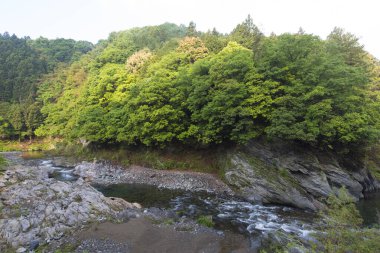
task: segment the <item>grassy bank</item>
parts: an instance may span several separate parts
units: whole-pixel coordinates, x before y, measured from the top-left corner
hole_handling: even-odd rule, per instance
[[[4,140],[0,140],[0,152],[21,151],[45,151],[54,149],[59,140],[57,139],[45,138],[47,139],[37,139],[30,141],[26,141]]]
[[[57,148],[48,152],[55,155],[75,156],[76,159],[92,161],[97,160],[107,160],[119,165],[126,166],[137,165],[162,170],[183,170],[219,174],[219,169],[218,158],[220,153],[219,149],[202,149],[200,150],[182,146],[169,147],[164,149],[146,147],[130,146],[103,146],[84,148],[80,145],[66,144],[60,143]]]
[[[0,175],[3,173],[7,164],[7,162],[0,154]]]

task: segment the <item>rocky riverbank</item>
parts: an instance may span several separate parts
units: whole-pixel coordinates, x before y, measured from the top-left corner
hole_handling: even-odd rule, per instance
[[[158,170],[137,166],[131,166],[127,168],[113,165],[108,162],[103,161],[95,163],[83,162],[75,167],[73,173],[87,181],[96,184],[106,185],[124,183],[134,184],[132,183],[151,185],[161,188],[172,189],[177,189],[195,192],[203,191],[211,193],[233,195],[234,193],[228,185],[227,185],[215,176],[210,174],[182,171],[172,171]]]
[[[113,165],[108,162],[83,162],[75,167],[74,173],[88,181],[97,184],[137,183],[146,184],[169,189],[180,189],[190,191],[205,191],[232,195],[236,194],[254,202],[268,204],[278,204],[316,211],[325,208],[325,201],[330,194],[336,193],[339,188],[345,187],[354,199],[358,200],[363,197],[365,193],[380,190],[380,181],[373,176],[367,166],[360,157],[344,157],[335,153],[284,142],[271,142],[260,140],[250,142],[247,146],[241,146],[221,152],[219,156],[219,165],[224,182],[214,176],[209,174],[190,172],[157,170],[136,166],[125,168]]]
[[[112,218],[116,218],[133,216],[137,213],[136,208],[137,204],[131,204],[122,199],[105,197],[91,186],[80,179],[75,182],[62,182],[48,177],[48,171],[37,167],[13,166],[7,169],[3,176],[0,177],[0,250],[10,246],[14,248],[24,249],[36,247],[36,245],[60,239],[64,234],[82,227],[87,224],[106,220]]]
[[[220,252],[227,248],[233,250],[238,249],[242,252],[252,252],[249,241],[245,236],[237,234],[227,234],[200,225],[194,220],[178,215],[172,211],[167,211],[156,208],[140,209],[140,205],[136,203],[131,204],[122,199],[111,197],[106,197],[90,185],[94,183],[109,184],[125,182],[146,183],[160,187],[196,191],[233,194],[230,188],[213,176],[201,173],[160,171],[139,167],[133,167],[126,169],[112,165],[106,162],[91,163],[83,162],[76,166],[62,159],[43,160],[39,159],[23,160],[20,153],[10,153],[6,155],[13,165],[7,168],[4,175],[0,176],[0,252],[11,248],[20,252],[27,252],[38,247],[43,252],[49,252],[69,246],[71,251],[76,252],[88,251],[93,252],[125,252],[162,252],[176,252],[185,245],[187,252],[201,250],[205,252]],[[73,166],[73,171],[79,175],[78,179],[73,181],[60,181],[53,177],[54,173],[63,169],[65,165],[68,171]],[[142,244],[148,240],[153,244]]]

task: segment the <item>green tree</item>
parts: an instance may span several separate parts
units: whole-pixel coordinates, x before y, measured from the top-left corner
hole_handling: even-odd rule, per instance
[[[11,134],[11,130],[9,122],[7,122],[4,118],[0,116],[0,139],[2,139],[9,138]]]
[[[147,72],[147,78],[142,79],[130,88],[130,93],[127,103],[123,108],[125,125],[119,131],[117,141],[125,141],[129,143],[142,143],[146,145],[162,145],[175,140],[178,135],[185,130],[187,121],[182,102],[186,100],[185,92],[178,86],[177,81],[180,74],[191,62],[199,57],[199,50],[182,50],[180,49],[165,56],[158,62],[150,66]],[[195,44],[202,48],[201,44]]]
[[[264,37],[263,33],[259,30],[259,29],[253,22],[253,20],[249,14],[245,21],[240,24],[237,25],[231,33],[230,36],[230,40],[238,42],[238,43],[247,48],[252,49],[256,54],[256,52],[259,48],[261,41]]]
[[[258,121],[256,126],[254,120],[259,118],[260,113],[256,113],[255,103],[260,101],[254,96],[259,96],[260,89],[256,89],[262,84],[260,77],[256,72],[252,59],[252,52],[248,49],[241,46],[234,42],[230,42],[221,52],[216,55],[197,62],[194,65],[190,70],[191,89],[189,94],[188,103],[188,107],[191,113],[191,121],[192,123],[187,132],[182,134],[183,138],[194,138],[204,144],[215,143],[219,143],[226,141],[245,142],[257,136],[263,131]]]
[[[187,27],[186,36],[191,37],[197,37],[198,33],[196,29],[196,25],[192,20]]]
[[[209,31],[203,34],[202,34],[201,38],[205,45],[211,53],[217,53],[221,51],[226,45],[227,47],[228,40],[226,36],[220,33],[214,28],[212,31]]]
[[[43,121],[43,117],[40,111],[40,107],[37,103],[33,103],[31,104],[25,108],[24,113],[25,120],[24,118],[27,134],[31,140],[32,138],[35,130],[41,125]]]
[[[14,103],[10,106],[10,110],[8,114],[8,119],[11,125],[16,136],[18,136],[18,138],[20,141],[22,137],[23,123],[23,116],[21,108],[22,107],[18,104]]]
[[[275,93],[273,111],[270,117],[270,123],[266,130],[269,136],[292,140],[297,140],[324,146],[342,147],[353,143],[366,142],[378,138],[377,110],[374,109],[375,103],[366,96],[369,82],[367,71],[363,68],[349,65],[340,57],[328,50],[328,46],[316,36],[301,34],[287,34],[265,40],[258,63],[259,70],[266,78],[280,83],[279,93]]]

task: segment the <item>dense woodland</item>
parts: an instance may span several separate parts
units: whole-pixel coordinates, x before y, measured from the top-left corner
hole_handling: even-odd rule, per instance
[[[229,34],[221,34],[214,29],[205,33],[197,31],[194,22],[185,27],[167,23],[162,25],[131,29],[126,31],[111,33],[108,39],[100,41],[94,46],[88,42],[59,39],[55,40],[20,38],[6,34],[0,35],[0,138],[21,138],[39,136],[61,137],[71,141],[89,141],[99,143],[121,143],[164,147],[172,142],[198,146],[205,146],[224,143],[245,143],[251,139],[261,137],[285,139],[309,144],[323,148],[338,149],[367,144],[377,141],[380,135],[380,63],[362,48],[355,36],[336,27],[325,40],[301,30],[297,33],[265,36],[253,23],[250,16]]]
[[[92,50],[94,46],[89,42],[64,39],[49,40],[41,37],[35,40],[28,38],[18,38],[14,35],[10,36],[8,33],[0,34],[0,138],[16,138],[20,139],[34,136],[34,130],[43,123],[44,118],[40,111],[42,104],[37,101],[37,91],[42,81],[48,77],[47,73],[52,73],[68,66],[73,62],[79,60],[82,55]]]

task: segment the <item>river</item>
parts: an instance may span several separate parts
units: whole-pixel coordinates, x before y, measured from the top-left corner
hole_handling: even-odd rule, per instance
[[[274,205],[262,205],[255,203],[249,202],[241,198],[221,195],[217,195],[204,192],[196,193],[179,190],[172,190],[159,188],[143,184],[115,184],[113,185],[93,185],[97,190],[101,192],[106,196],[119,197],[131,202],[135,202],[139,203],[147,210],[154,208],[161,209],[179,216],[195,220],[206,216],[211,217],[216,229],[224,233],[233,233],[243,235],[250,243],[252,248],[256,249],[261,247],[262,239],[278,232],[306,240],[312,239],[310,236],[313,231],[313,223],[318,219],[314,213],[290,207]],[[50,173],[50,177],[63,181],[75,181],[79,177],[73,174],[73,168],[69,166],[63,167],[54,165],[52,156],[48,158],[23,155],[19,153],[4,153],[5,157],[12,162],[10,163],[37,166],[41,169],[49,169]],[[376,216],[380,210],[380,193],[373,194],[362,200],[360,200],[357,206],[364,220],[364,224],[368,226],[372,226],[379,223],[379,218]]]

